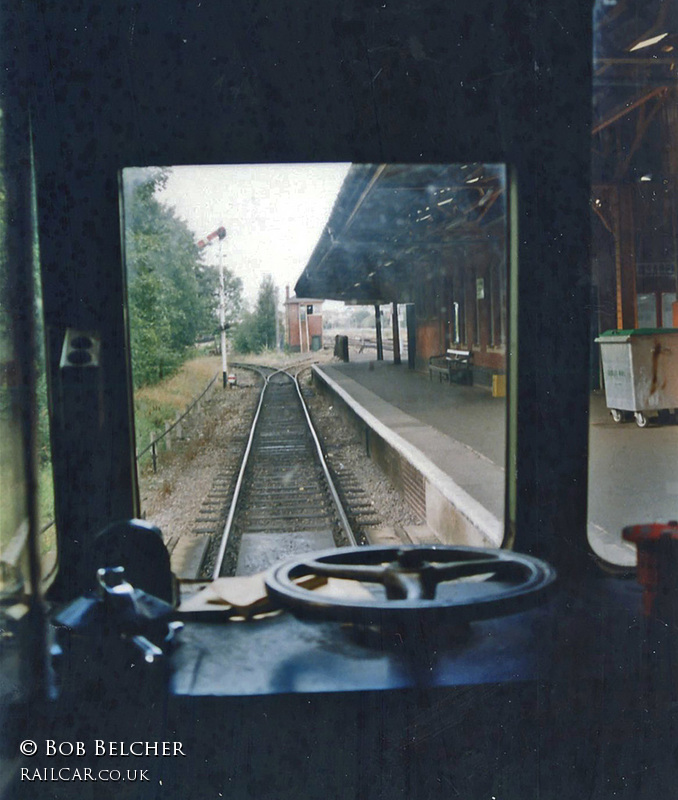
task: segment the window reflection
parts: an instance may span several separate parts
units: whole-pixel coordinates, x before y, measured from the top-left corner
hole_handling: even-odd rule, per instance
[[[24,456],[21,429],[21,372],[14,344],[14,326],[11,312],[12,281],[8,260],[8,223],[4,152],[4,121],[0,115],[0,367],[2,371],[0,381],[0,591],[10,591],[20,586],[22,581],[21,558],[23,548],[28,531],[26,506],[27,500],[24,476]]]
[[[18,198],[19,191],[12,183],[17,180],[17,165],[6,164],[4,135],[7,122],[0,111],[0,591],[13,591],[21,586],[26,577],[26,542],[28,534],[28,508],[33,499],[28,493],[26,477],[27,458],[35,459],[37,491],[37,527],[40,535],[39,550],[44,576],[50,574],[56,565],[56,537],[47,397],[47,389],[36,225],[31,225],[32,235],[31,254],[28,258],[28,269],[32,271],[31,292],[21,280],[17,259],[25,257],[17,243],[19,225],[15,224],[17,215],[25,214],[34,223],[34,210]],[[36,405],[34,440],[36,453],[26,454],[22,427],[27,405]],[[25,365],[29,329],[34,337],[35,380],[34,395],[27,388],[32,382]],[[20,316],[27,308],[33,320]],[[21,136],[13,129],[12,135]]]

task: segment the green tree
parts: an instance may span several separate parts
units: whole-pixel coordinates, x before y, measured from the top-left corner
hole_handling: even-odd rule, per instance
[[[272,348],[276,346],[276,323],[278,291],[271,276],[267,274],[261,282],[254,311],[248,311],[244,313],[233,335],[233,346],[238,353],[258,353],[267,348]]]
[[[243,354],[254,353],[260,352],[262,348],[258,332],[257,318],[255,313],[249,311],[244,313],[233,334],[233,346],[236,352]]]
[[[224,266],[224,285],[226,312],[226,321],[232,323],[238,320],[243,311],[243,284],[242,279],[234,275],[232,271]]]
[[[212,334],[215,326],[215,310],[216,304],[215,279],[204,263],[193,234],[172,208],[160,202],[156,195],[165,185],[170,173],[164,169],[126,170],[124,186],[126,250],[128,275],[132,357],[135,385],[141,385],[157,381],[171,373],[185,358],[187,350],[202,336]]]
[[[276,316],[278,291],[270,275],[266,275],[260,286],[255,311],[258,343],[262,349],[272,348],[276,347]]]
[[[139,264],[135,278],[131,283],[129,293],[129,302],[131,317],[131,345],[135,385],[139,386],[156,382],[172,372],[180,362],[180,355],[171,349],[172,334],[170,322],[164,303],[163,284],[153,269]]]
[[[208,328],[203,332],[203,336],[214,336],[219,334],[219,307],[220,299],[219,282],[219,266],[215,264],[202,265],[198,273],[198,278],[201,296],[212,297],[213,313],[209,321]],[[224,278],[225,316],[225,322],[232,326],[238,322],[243,312],[243,284],[242,279],[236,276],[227,266],[223,266]]]

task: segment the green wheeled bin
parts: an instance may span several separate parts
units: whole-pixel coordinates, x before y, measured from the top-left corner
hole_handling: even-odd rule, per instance
[[[632,413],[639,427],[645,427],[649,419],[658,417],[661,411],[675,415],[678,404],[678,328],[641,328],[626,330],[608,330],[595,340],[600,346],[603,369],[606,403],[615,422],[622,422]]]

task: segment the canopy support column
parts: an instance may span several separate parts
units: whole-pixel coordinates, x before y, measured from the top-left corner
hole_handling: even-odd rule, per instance
[[[397,365],[401,364],[400,342],[398,314],[398,306],[397,302],[392,302],[392,319],[393,341],[393,363]]]
[[[376,335],[377,357],[377,361],[383,361],[383,344],[382,333],[380,304],[375,304],[375,319]]]

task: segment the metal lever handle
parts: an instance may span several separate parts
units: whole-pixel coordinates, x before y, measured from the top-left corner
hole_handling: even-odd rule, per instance
[[[120,615],[121,620],[130,616],[136,616],[138,611],[133,587],[126,579],[124,566],[101,568],[97,570],[97,580],[104,593],[104,597],[116,614]]]
[[[135,635],[130,640],[135,647],[140,651],[144,658],[144,661],[149,664],[153,664],[157,659],[161,659],[163,656],[163,651],[144,636],[140,635]]]
[[[132,595],[134,589],[125,577],[125,568],[121,566],[111,567],[101,568],[97,570],[97,579],[99,584],[107,594],[121,595],[126,594]]]

